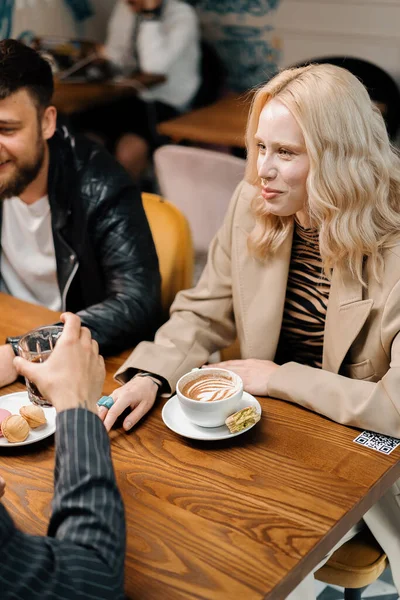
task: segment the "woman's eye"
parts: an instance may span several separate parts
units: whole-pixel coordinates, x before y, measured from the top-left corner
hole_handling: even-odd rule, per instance
[[[280,148],[282,149],[279,149],[279,154],[285,156],[292,156],[293,154],[294,153],[284,148]]]
[[[264,151],[265,149],[265,145],[263,143],[259,142],[258,141],[257,146],[258,150],[260,151]]]
[[[0,133],[3,134],[8,135],[6,134],[11,134],[16,130],[14,129],[8,129],[0,128]]]

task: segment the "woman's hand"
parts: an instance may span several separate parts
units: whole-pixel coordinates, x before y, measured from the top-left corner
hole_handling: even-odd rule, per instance
[[[123,428],[127,431],[131,429],[152,407],[155,401],[158,389],[157,384],[148,377],[136,377],[112,392],[111,396],[114,401],[114,405],[109,410],[103,406],[99,407],[99,416],[104,422],[105,427],[109,431],[117,419],[128,406],[132,409],[130,413],[125,419],[123,423]]]
[[[266,396],[268,395],[268,383],[271,376],[280,366],[270,360],[248,359],[245,360],[233,360],[207,365],[211,368],[221,368],[230,370],[240,376],[243,381],[244,389],[247,392],[253,395]],[[202,367],[207,369],[207,366]]]

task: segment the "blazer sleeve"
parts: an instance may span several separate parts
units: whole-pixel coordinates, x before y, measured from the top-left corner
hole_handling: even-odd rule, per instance
[[[123,574],[125,550],[125,525],[122,501],[118,491],[111,461],[108,437],[103,425],[96,415],[83,409],[74,409],[60,413],[57,418],[55,488],[52,513],[47,536],[43,537],[27,535],[17,530],[4,506],[0,503],[0,587],[2,600],[14,598],[28,598],[32,600],[74,600],[92,598],[108,600],[119,600],[123,598]]]
[[[181,376],[188,371],[205,363],[213,352],[229,345],[235,340],[236,332],[233,308],[231,262],[232,229],[243,183],[240,183],[235,192],[223,224],[210,246],[207,263],[199,282],[195,288],[183,291],[178,294],[171,308],[170,319],[157,331],[154,343],[144,342],[138,345],[116,374],[115,378],[122,383],[127,382],[138,370],[154,373],[167,380],[171,391],[175,390],[176,383]]]
[[[380,342],[390,360],[390,368],[380,381],[374,382],[352,379],[320,369],[310,367],[293,362],[286,363],[274,372],[268,384],[268,395],[295,403],[340,423],[400,438],[400,282],[398,282],[389,295],[383,312]]]

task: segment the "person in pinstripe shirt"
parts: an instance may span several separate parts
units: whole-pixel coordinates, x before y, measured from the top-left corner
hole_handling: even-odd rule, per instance
[[[67,312],[62,317],[64,330],[53,353],[45,363],[35,364],[16,357],[15,366],[19,374],[29,377],[57,409],[55,488],[50,521],[47,536],[41,537],[24,534],[16,528],[4,505],[0,501],[0,600],[107,599],[118,600],[123,598],[124,579],[125,533],[124,509],[116,483],[111,460],[108,435],[97,413],[97,400],[101,394],[105,373],[103,357],[99,356],[97,342],[92,340],[89,330],[81,325],[79,317]],[[5,482],[0,476],[0,497],[5,493]]]

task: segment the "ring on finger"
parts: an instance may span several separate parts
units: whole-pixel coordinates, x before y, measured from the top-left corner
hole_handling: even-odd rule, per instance
[[[109,410],[114,404],[114,401],[112,397],[110,396],[102,396],[97,403],[98,406],[103,406]]]

